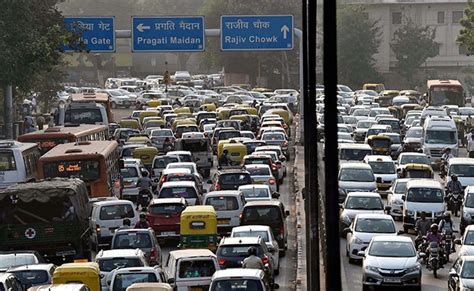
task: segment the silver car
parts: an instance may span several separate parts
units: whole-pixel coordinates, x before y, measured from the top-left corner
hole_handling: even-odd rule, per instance
[[[364,291],[368,290],[372,287],[395,286],[414,288],[421,291],[421,281],[422,273],[416,250],[413,242],[410,237],[402,236],[376,236],[371,241],[368,247],[365,251],[359,251],[358,255],[364,257],[362,266],[363,274],[362,282]]]

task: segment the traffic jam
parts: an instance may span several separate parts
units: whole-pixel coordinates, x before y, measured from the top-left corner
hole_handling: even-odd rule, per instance
[[[299,93],[293,89],[252,88],[248,85],[218,86],[220,75],[191,75],[187,72],[177,72],[173,75],[152,75],[145,78],[108,78],[104,88],[84,87],[68,87],[58,94],[58,107],[43,121],[38,117],[25,120],[24,133],[15,140],[0,140],[0,280],[10,287],[4,290],[77,290],[131,290],[272,290],[279,289],[278,276],[288,249],[288,219],[290,212],[281,198],[289,199],[288,181],[291,174],[293,119],[298,107]]]
[[[456,80],[428,80],[426,93],[413,90],[386,90],[382,84],[365,84],[362,90],[353,91],[345,85],[338,85],[338,102],[339,184],[341,256],[346,268],[354,271],[363,291],[378,288],[402,287],[403,289],[430,290],[430,286],[441,286],[450,290],[472,290],[474,286],[472,279],[474,275],[474,227],[470,225],[474,220],[474,108],[465,106],[466,102],[460,82]],[[320,139],[324,142],[324,92],[321,85],[317,101]],[[441,284],[436,280],[444,280]]]

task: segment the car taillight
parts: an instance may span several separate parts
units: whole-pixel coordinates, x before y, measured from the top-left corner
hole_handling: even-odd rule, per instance
[[[274,185],[275,183],[275,179],[274,178],[270,178],[268,181],[268,182],[270,185]]]
[[[157,256],[157,250],[156,248],[152,248],[151,251],[150,255],[150,259],[154,260]]]
[[[284,238],[284,230],[282,227],[280,230],[280,234],[279,234],[282,239]]]
[[[100,235],[101,229],[100,225],[96,225],[96,231],[97,235]]]
[[[166,178],[167,180],[166,175],[163,175],[160,179],[160,184],[164,184],[162,183],[166,182]]]
[[[269,260],[267,256],[263,256],[262,258],[262,262],[264,265],[269,263]]]
[[[221,266],[225,264],[226,260],[221,258],[222,259],[218,259],[219,266],[220,264]]]

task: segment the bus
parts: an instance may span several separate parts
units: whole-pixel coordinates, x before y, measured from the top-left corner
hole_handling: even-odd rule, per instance
[[[457,105],[460,107],[465,107],[465,102],[463,88],[461,84],[458,80],[427,80],[427,98],[428,96],[427,104],[431,106],[441,106],[449,104],[450,105]]]
[[[116,141],[80,141],[82,142],[60,144],[49,151],[38,160],[38,178],[41,179],[58,177],[67,178],[78,178],[82,180],[86,183],[90,198],[112,196],[119,197],[121,192],[120,169],[120,158],[118,144]]]
[[[25,134],[18,137],[18,141],[23,142],[28,142],[37,143],[42,156],[44,154],[59,144],[84,141],[104,141],[109,139],[108,132],[108,127],[104,125],[96,125],[86,124],[82,125],[73,124],[69,125],[52,127],[42,130]]]
[[[74,103],[90,103],[95,102],[95,103],[103,105],[106,110],[108,122],[113,122],[112,104],[111,103],[107,94],[105,93],[88,93],[84,93],[76,94],[72,94],[71,97],[71,102]]]
[[[12,184],[16,183],[34,181],[37,174],[37,164],[41,154],[36,143],[22,143],[11,140],[2,140],[0,143],[0,188],[5,188]]]

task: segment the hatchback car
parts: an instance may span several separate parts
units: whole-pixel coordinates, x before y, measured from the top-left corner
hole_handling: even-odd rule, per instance
[[[378,191],[382,194],[386,194],[386,192],[391,186],[393,182],[397,177],[396,169],[395,164],[391,158],[392,157],[381,155],[369,155],[364,158],[364,162],[371,166],[376,180]]]
[[[206,194],[203,201],[203,205],[209,205],[213,206],[216,212],[217,218],[217,229],[219,234],[227,235],[232,229],[234,227],[239,225],[240,221],[239,221],[242,210],[246,202],[244,196],[240,191],[232,190],[224,190],[222,191],[218,191],[210,192]]]
[[[474,255],[474,225],[471,225],[467,226],[462,237],[458,239],[455,239],[454,242],[456,244],[461,245],[461,247],[458,254],[460,256],[470,256]]]
[[[407,178],[397,178],[393,183],[387,193],[387,204],[390,208],[390,215],[396,219],[401,220],[403,215],[403,204],[404,202],[402,198],[405,193],[407,182],[411,179]]]
[[[457,259],[453,265],[449,272],[448,279],[448,290],[452,291],[465,290],[470,290],[474,289],[474,256],[464,256]]]
[[[276,145],[280,146],[283,152],[287,159],[289,159],[290,155],[288,139],[286,135],[282,133],[276,132],[264,132],[263,134],[262,132],[261,140],[265,141],[267,145]]]
[[[190,205],[200,205],[202,202],[202,198],[195,184],[195,182],[191,181],[179,181],[177,182],[164,182],[161,187],[157,195],[159,199],[166,198],[185,198],[187,203]]]
[[[149,265],[160,265],[162,260],[161,261],[162,252],[157,240],[155,232],[150,228],[146,229],[123,229],[116,231],[112,239],[111,249],[139,249],[143,251],[148,261]]]
[[[159,268],[149,267],[132,267],[130,268],[123,268],[117,269],[112,272],[109,287],[109,291],[126,291],[129,286],[135,283],[152,282],[164,282],[165,278],[163,272]]]
[[[253,184],[249,184],[251,185],[245,185],[238,187],[238,191],[242,192],[246,201],[246,202],[255,201],[264,201],[268,200],[277,199],[280,197],[280,194],[272,191],[269,185]]]
[[[210,191],[231,190],[237,190],[239,186],[245,185],[252,184],[252,179],[250,174],[248,171],[240,169],[220,169],[215,172],[211,180],[207,180],[208,184],[211,184]]]
[[[160,156],[156,156],[153,160],[152,167],[152,175],[155,177],[160,177],[162,172],[167,166],[168,164],[172,163],[176,163],[180,162],[180,160],[178,156],[159,155]]]
[[[386,236],[383,235],[374,237],[366,250],[358,253],[359,256],[364,257],[362,268],[363,276],[362,280],[363,290],[370,290],[370,287],[392,287],[399,286],[405,288],[415,288],[421,291],[421,283],[422,269],[418,259],[417,253],[413,242],[410,237],[402,236]]]
[[[181,213],[188,205],[184,198],[165,198],[161,199],[153,199],[147,209],[147,220],[155,232],[158,240],[162,241],[174,239],[179,239],[180,235],[180,217]]]
[[[343,230],[351,225],[354,219],[357,214],[368,213],[384,214],[384,208],[382,200],[378,193],[368,192],[350,192],[341,207],[342,210],[340,214],[340,227],[341,235]]]
[[[263,270],[252,269],[232,268],[231,269],[221,270],[216,271],[213,276],[209,290],[211,291],[232,290],[253,290],[258,291],[279,289],[278,284],[273,284],[269,282]]]
[[[53,273],[56,268],[56,266],[52,264],[35,264],[31,265],[24,265],[10,268],[5,272],[9,273],[14,274],[25,288],[27,289],[31,287],[40,285],[51,284],[52,278]]]
[[[279,185],[274,177],[270,168],[268,165],[246,165],[245,168],[250,174],[253,182],[253,184],[264,184],[269,185],[272,191],[274,192],[279,191]]]
[[[362,163],[345,163],[340,166],[338,178],[339,186],[339,200],[340,202],[344,201],[345,197],[351,192],[373,192],[377,190],[377,186],[374,174],[372,169],[370,165]]]

